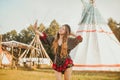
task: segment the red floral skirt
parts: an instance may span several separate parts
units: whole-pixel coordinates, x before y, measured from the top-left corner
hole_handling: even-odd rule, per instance
[[[63,65],[57,66],[57,64],[53,63],[52,68],[57,71],[60,72],[62,72],[64,75],[64,71],[68,68],[72,67],[73,66],[73,62],[71,58],[66,58],[65,63],[64,61]]]

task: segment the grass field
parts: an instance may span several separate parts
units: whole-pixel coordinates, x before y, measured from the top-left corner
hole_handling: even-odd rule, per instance
[[[54,71],[51,69],[41,69],[35,70],[19,69],[18,70],[12,69],[14,70],[8,69],[0,69],[0,80],[55,80]],[[71,80],[120,80],[120,72],[97,72],[81,71],[77,72],[73,71]]]

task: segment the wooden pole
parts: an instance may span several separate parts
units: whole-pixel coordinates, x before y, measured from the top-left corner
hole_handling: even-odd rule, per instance
[[[2,48],[1,44],[2,40],[2,35],[0,35],[0,49],[1,51],[0,52],[2,52]],[[0,68],[2,65],[2,55],[0,53]]]
[[[11,68],[13,68],[13,45],[11,49],[12,55],[12,63]]]
[[[0,35],[0,44],[1,46],[2,39],[2,35]]]

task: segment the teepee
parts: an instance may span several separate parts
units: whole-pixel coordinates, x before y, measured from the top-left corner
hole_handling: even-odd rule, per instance
[[[1,67],[3,65],[11,65],[12,60],[12,56],[9,52],[5,51],[2,50],[0,45],[0,63]]]
[[[12,56],[9,52],[2,50],[2,45],[1,44],[2,40],[2,36],[0,36],[0,66],[5,65],[11,65],[12,60]]]
[[[82,13],[81,20],[79,24],[79,27],[77,31],[78,36],[79,34],[83,37],[83,41],[73,50],[72,50],[70,54],[73,60],[74,64],[73,70],[89,70],[112,71],[120,71],[120,44],[107,24],[96,7],[95,4],[94,0],[90,0],[90,2],[88,3],[82,0],[84,7],[84,9]]]
[[[47,65],[45,64],[50,65],[52,64],[52,61],[45,50],[42,44],[42,43],[39,38],[39,35],[35,33],[35,37],[33,39],[30,44],[33,48],[29,49],[27,49],[23,52],[19,58],[19,62],[21,66],[22,64],[20,63],[25,63],[30,66],[34,66],[34,64],[40,65],[38,64],[42,65],[43,64]],[[36,30],[37,26],[37,20],[36,23],[34,25],[34,30]]]

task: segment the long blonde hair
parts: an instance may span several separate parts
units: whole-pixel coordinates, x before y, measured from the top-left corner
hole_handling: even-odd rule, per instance
[[[64,34],[61,47],[60,56],[63,57],[67,55],[67,53],[68,45],[67,47],[68,36],[70,33],[71,32],[70,27],[69,25],[66,24],[62,26],[65,26],[65,34]],[[60,35],[58,32],[53,42],[52,47],[52,48],[54,52],[54,54],[57,54],[58,46],[58,42]]]

